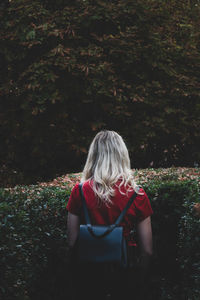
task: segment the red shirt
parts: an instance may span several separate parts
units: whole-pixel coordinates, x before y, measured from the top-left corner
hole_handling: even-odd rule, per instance
[[[98,201],[95,195],[90,182],[86,181],[83,185],[83,191],[85,198],[91,222],[91,224],[96,225],[107,225],[115,223],[116,220],[126,205],[131,196],[133,195],[134,191],[126,193],[126,190],[124,186],[120,187],[121,191],[126,195],[121,194],[116,184],[115,187],[115,196],[111,198],[112,202],[109,207],[102,202]],[[124,237],[128,239],[130,231],[134,229],[134,225],[138,222],[143,220],[149,216],[153,213],[150,202],[146,194],[143,189],[140,189],[139,193],[143,193],[143,195],[138,194],[134,201],[126,213],[126,214],[120,225],[123,226],[123,231]],[[81,197],[79,191],[78,183],[73,187],[67,206],[67,210],[71,213],[79,216],[81,224],[85,224],[84,213],[83,213]],[[127,244],[135,246],[136,244],[134,240],[130,240]]]

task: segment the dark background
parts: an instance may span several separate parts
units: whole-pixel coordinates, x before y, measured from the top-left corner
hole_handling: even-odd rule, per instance
[[[199,78],[200,74],[199,1],[154,1],[150,0],[122,1],[41,1],[19,0],[9,2],[4,0],[0,7],[0,34],[1,38],[0,55],[0,160],[1,168],[0,177],[2,186],[11,186],[17,183],[34,183],[40,180],[46,180],[65,173],[81,171],[84,165],[89,145],[97,132],[103,129],[115,130],[122,135],[128,147],[133,168],[184,166],[198,166],[200,157],[199,150],[200,104],[199,99],[200,91]]]

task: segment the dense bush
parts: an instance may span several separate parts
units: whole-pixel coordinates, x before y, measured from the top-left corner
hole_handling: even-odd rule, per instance
[[[67,226],[66,222],[67,212],[65,208],[71,189],[63,184],[63,187],[43,187],[37,186],[21,187],[0,190],[0,231],[1,240],[0,257],[0,287],[1,299],[12,300],[16,299],[21,300],[60,299],[66,299],[69,290],[68,253],[66,230]],[[199,284],[200,277],[198,272],[200,267],[198,247],[199,243],[199,219],[193,212],[192,208],[199,200],[199,182],[195,180],[188,180],[178,181],[173,174],[166,174],[156,179],[150,179],[143,185],[150,199],[154,212],[152,219],[154,239],[154,267],[152,271],[152,283],[151,300],[164,300],[168,299],[179,300],[198,300],[200,295]],[[140,180],[145,182],[147,176]]]
[[[34,187],[17,188],[9,192],[1,189],[0,194],[1,201],[0,206],[1,230],[1,242],[0,255],[1,259],[0,264],[1,299],[33,299],[41,299],[44,290],[46,299],[52,299],[55,287],[58,288],[59,284],[63,285],[61,291],[65,286],[63,280],[65,280],[64,274],[59,273],[66,259],[67,248],[66,239],[66,215],[65,204],[70,191],[54,187],[42,189]]]
[[[173,299],[182,300],[189,299],[196,300],[200,295],[199,282],[200,284],[200,272],[198,275],[197,271],[200,266],[199,253],[197,245],[199,241],[199,227],[196,226],[199,224],[199,219],[189,212],[195,203],[199,202],[199,186],[197,181],[186,181],[182,182],[163,180],[162,181],[149,183],[144,187],[151,200],[151,203],[154,210],[154,214],[152,218],[153,223],[155,262],[154,278],[155,282],[155,291],[159,292],[158,299]],[[196,267],[189,266],[191,262],[196,263]],[[189,278],[192,278],[195,277],[196,281],[192,281],[188,282]],[[185,226],[181,226],[184,219],[185,221]],[[190,227],[186,226],[190,223]]]
[[[194,198],[192,201],[187,201],[190,199],[186,199],[184,205],[186,213],[181,217],[181,221],[179,227],[178,252],[179,263],[181,267],[181,271],[183,274],[182,279],[183,277],[183,284],[182,286],[184,294],[190,299],[198,300],[200,297],[200,253],[199,249],[200,243],[200,212],[199,214],[200,209],[200,205],[198,205],[199,209],[198,214],[195,212],[194,207],[195,203],[200,203],[200,195],[199,190],[197,195],[198,199]]]
[[[8,177],[17,177],[18,182],[30,181],[39,176],[49,176],[66,171],[79,170],[84,161],[89,143],[98,130],[105,128],[119,131],[128,144],[134,167],[147,167],[153,163],[153,167],[177,165],[193,166],[195,162],[199,163],[198,143],[199,139],[199,65],[200,60],[199,49],[199,1],[160,1],[156,0],[114,1],[92,0],[56,1],[48,0],[42,1],[18,0],[8,2],[0,11],[0,33],[1,37],[0,58],[1,68],[0,89],[1,101],[0,124],[2,141],[0,151],[0,163],[4,166],[4,170],[13,170]],[[2,181],[7,181],[0,173]]]

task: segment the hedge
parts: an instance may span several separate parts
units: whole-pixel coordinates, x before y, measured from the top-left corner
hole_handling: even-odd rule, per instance
[[[152,224],[154,237],[155,267],[153,278],[155,285],[156,299],[172,299],[183,300],[187,299],[194,300],[199,299],[200,293],[200,274],[197,273],[200,267],[200,263],[198,249],[200,222],[198,217],[193,212],[193,207],[195,203],[199,202],[199,185],[198,181],[192,180],[182,182],[174,181],[162,181],[144,185],[146,191],[150,198],[153,209],[155,213],[152,217]],[[195,281],[189,280],[195,277]],[[193,265],[190,266],[191,261]]]
[[[66,206],[71,190],[68,185],[61,187],[42,187],[38,186],[17,186],[12,189],[0,189],[0,234],[1,238],[0,257],[0,295],[2,300],[35,300],[46,299],[50,300],[57,299],[62,300],[66,299],[70,289],[69,282],[70,275],[68,267],[69,260],[68,255],[67,232],[67,215]],[[154,267],[152,271],[152,287],[150,300],[164,300],[168,299],[179,300],[198,300],[200,295],[200,273],[198,273],[200,268],[198,248],[199,242],[199,217],[193,213],[194,204],[199,202],[199,180],[173,181],[166,176],[166,180],[155,179],[143,184],[144,188],[149,196],[154,212],[152,219],[154,242]]]
[[[179,226],[178,252],[179,261],[183,274],[183,280],[184,284],[182,287],[184,292],[188,297],[188,299],[192,299],[196,300],[200,298],[200,253],[199,249],[200,245],[200,204],[196,205],[198,208],[198,213],[194,214],[194,204],[197,200],[195,198],[193,202],[191,202],[186,200],[184,204],[186,213],[181,217],[181,220]],[[198,202],[199,200],[199,191],[198,193]]]

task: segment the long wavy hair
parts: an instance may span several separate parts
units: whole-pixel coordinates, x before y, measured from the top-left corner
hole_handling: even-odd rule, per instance
[[[84,167],[81,180],[83,182],[88,180],[92,183],[92,187],[96,196],[106,204],[108,205],[113,202],[110,198],[114,196],[114,187],[119,180],[120,184],[117,185],[121,193],[124,194],[120,188],[123,184],[125,187],[127,192],[134,190],[138,193],[139,191],[139,187],[136,183],[134,179],[133,171],[131,170],[129,154],[126,146],[121,136],[117,133],[113,131],[109,131],[105,130],[98,133],[94,138],[90,146],[85,166]]]

